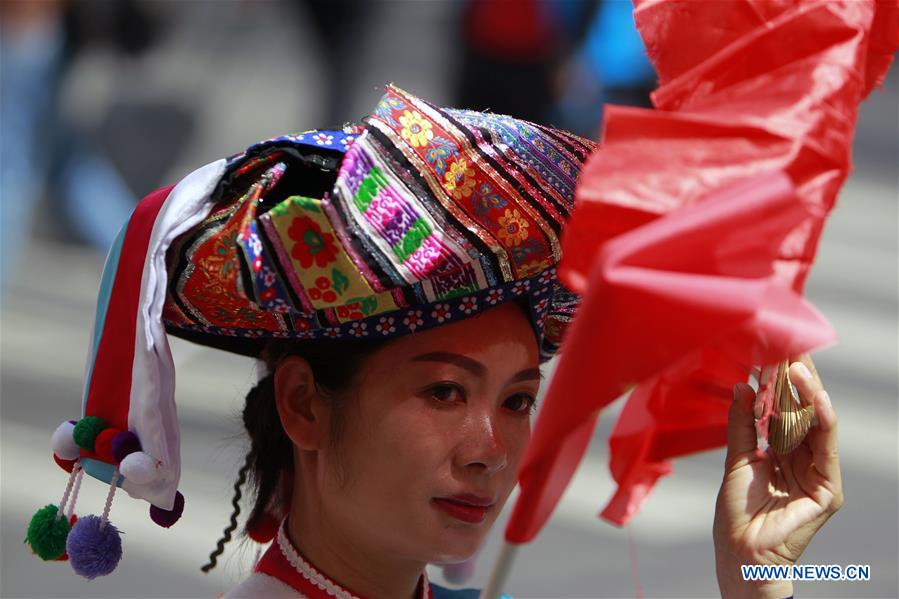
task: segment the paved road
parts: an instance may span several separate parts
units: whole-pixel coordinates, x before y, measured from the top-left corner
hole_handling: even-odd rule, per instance
[[[38,238],[29,250],[22,274],[3,300],[0,330],[2,413],[0,420],[2,491],[0,597],[209,597],[226,590],[244,575],[254,555],[253,547],[230,548],[222,567],[205,577],[198,569],[227,520],[231,485],[243,451],[238,415],[253,375],[250,361],[173,341],[178,371],[178,406],[183,435],[185,518],[169,531],[159,529],[147,518],[145,504],[123,496],[116,498],[111,517],[124,528],[125,559],[115,574],[90,584],[72,575],[66,564],[40,564],[19,541],[35,508],[59,500],[66,476],[52,465],[48,436],[61,419],[77,417],[83,365],[102,259],[83,249]],[[867,583],[804,583],[796,591],[804,597],[897,597],[897,395],[897,78],[861,110],[855,169],[827,226],[806,294],[837,328],[841,342],[815,357],[840,416],[846,504],[806,552],[805,563],[871,564],[873,580]],[[205,162],[274,133],[314,126],[323,109],[315,89],[322,74],[302,33],[290,28],[266,3],[228,3],[229,10],[209,10],[210,3],[185,3],[183,18],[162,46],[145,60],[122,66],[99,54],[82,61],[70,89],[70,107],[88,120],[96,117],[107,92],[161,94],[198,110],[195,134],[171,171],[169,181]],[[606,443],[617,407],[603,417],[590,453],[551,524],[535,543],[520,552],[508,591],[519,597],[633,597],[638,583],[647,597],[702,597],[715,595],[710,527],[723,456],[719,450],[676,462],[675,475],[661,482],[642,514],[627,529],[616,529],[594,518],[613,488],[606,469]],[[376,83],[391,79],[439,102],[446,98],[446,40],[435,27],[451,16],[448,7],[435,3],[396,3],[386,5],[390,18],[373,24],[371,36],[389,40],[360,57],[359,114],[377,97]],[[79,513],[101,510],[106,489],[87,480],[79,502]],[[474,583],[481,586],[498,547],[501,521],[482,553]]]

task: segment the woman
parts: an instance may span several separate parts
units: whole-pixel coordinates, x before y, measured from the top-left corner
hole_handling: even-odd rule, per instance
[[[171,364],[163,331],[218,348],[259,357],[264,364],[258,384],[248,395],[243,417],[252,445],[236,486],[235,509],[248,472],[254,483],[256,500],[245,529],[252,539],[274,541],[252,576],[228,596],[465,597],[427,582],[425,564],[461,562],[474,554],[511,492],[528,437],[542,363],[555,353],[578,300],[555,279],[560,235],[572,206],[575,178],[594,144],[571,135],[504,116],[438,108],[391,85],[363,128],[299,134],[258,143],[243,154],[199,169],[174,188],[157,191],[142,202],[106,265],[82,421],[61,425],[53,442],[58,459],[77,459],[69,486],[80,468],[111,485],[104,516],[78,519],[65,546],[75,571],[92,578],[116,567],[107,512],[117,485],[152,504],[151,517],[166,527],[179,517],[185,499],[177,492],[179,468]],[[723,595],[787,597],[790,585],[744,583],[739,577],[740,564],[794,562],[842,499],[836,451],[836,419],[819,381],[795,363],[790,373],[804,400],[817,406],[820,424],[801,449],[778,465],[755,454],[751,388],[738,384],[731,416],[726,469],[714,525],[718,576]],[[236,511],[206,570],[210,569],[237,525]],[[52,521],[62,525],[68,490]],[[137,324],[123,340],[121,322]]]
[[[329,355],[285,355],[251,395],[244,414],[252,444],[254,474],[261,486],[286,474],[292,475],[292,499],[283,534],[262,560],[258,572],[226,596],[237,597],[292,596],[291,588],[311,597],[321,596],[315,586],[316,575],[359,597],[417,597],[426,583],[425,564],[463,561],[476,552],[515,485],[515,471],[528,439],[531,412],[540,383],[536,343],[524,312],[513,302],[466,320],[362,350],[365,357],[352,368],[345,363],[325,376],[340,387],[328,388],[315,373],[330,364]],[[717,569],[722,596],[792,596],[790,583],[754,585],[741,579],[739,565],[754,563],[795,563],[819,527],[841,504],[839,469],[835,454],[835,417],[817,377],[805,377],[807,358],[794,364],[790,374],[803,397],[815,397],[822,428],[811,439],[818,467],[811,465],[808,448],[788,462],[784,480],[770,472],[771,463],[755,456],[756,439],[750,405],[755,393],[746,385],[736,387],[725,472],[714,523]],[[776,498],[758,484],[769,480],[787,493]],[[263,511],[268,495],[258,495],[250,525]],[[286,559],[303,556],[297,571],[277,566]],[[267,453],[282,456],[278,468],[262,456]],[[433,596],[455,596],[432,584]]]

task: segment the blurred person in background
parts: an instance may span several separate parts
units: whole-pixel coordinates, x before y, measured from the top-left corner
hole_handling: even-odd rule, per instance
[[[57,0],[0,2],[0,191],[0,230],[2,258],[0,284],[4,289],[14,276],[21,251],[26,247],[38,209],[43,205],[53,224],[101,252],[106,252],[136,203],[136,198],[118,170],[90,136],[65,118],[61,105],[61,91],[67,72],[75,57],[87,44],[108,42],[118,51],[133,55],[147,49],[153,37],[153,25],[136,1],[97,2]]]
[[[581,4],[570,2],[545,2],[538,0],[468,0],[462,7],[459,17],[461,53],[456,104],[461,107],[477,110],[486,110],[536,122],[543,121],[552,102],[551,83],[553,63],[565,36],[561,8]]]
[[[549,115],[549,120],[558,126],[592,139],[598,139],[603,107],[606,103],[647,107],[651,106],[649,95],[656,85],[656,74],[648,58],[641,38],[635,26],[631,1],[600,0],[590,17],[583,38],[576,42],[570,56],[556,71],[554,104]]]
[[[462,7],[459,23],[462,49],[458,75],[457,104],[463,107],[505,114],[536,122],[545,122],[591,139],[597,139],[603,103],[649,106],[649,94],[655,85],[655,74],[634,23],[631,3],[623,0],[468,0]]]
[[[325,110],[324,124],[329,127],[338,128],[356,117],[352,113],[354,98],[347,91],[348,83],[352,81],[356,73],[361,47],[365,44],[364,28],[375,9],[376,0],[361,2],[353,0],[288,0],[291,11],[300,24],[309,24],[319,60],[325,65],[325,71],[328,75],[322,83],[321,88]]]

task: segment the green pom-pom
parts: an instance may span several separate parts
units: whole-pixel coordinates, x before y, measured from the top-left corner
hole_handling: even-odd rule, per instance
[[[81,419],[75,426],[72,434],[75,442],[80,447],[88,451],[94,451],[94,446],[95,440],[101,431],[107,428],[103,421],[99,417],[93,416],[88,416]]]
[[[57,560],[66,552],[66,543],[70,528],[70,523],[66,517],[57,518],[58,510],[57,506],[50,504],[38,510],[32,518],[27,529],[26,540],[38,556],[45,561]]]

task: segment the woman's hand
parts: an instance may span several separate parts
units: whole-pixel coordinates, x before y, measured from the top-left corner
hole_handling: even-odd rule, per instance
[[[723,597],[788,597],[793,594],[791,581],[743,582],[740,566],[744,564],[795,564],[815,534],[843,503],[838,451],[836,415],[809,356],[805,354],[790,366],[789,377],[798,391],[803,405],[814,404],[819,425],[812,428],[801,445],[788,456],[775,455],[772,450],[758,456],[755,423],[755,393],[749,385],[739,384],[734,387],[734,400],[729,414],[728,443],[724,477],[717,499],[713,531],[718,582]]]

